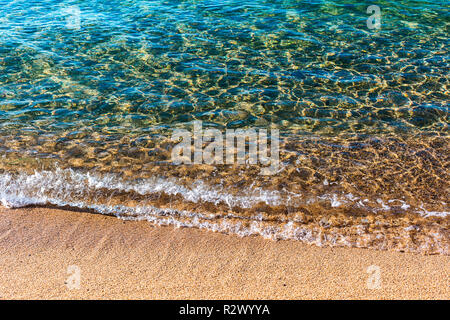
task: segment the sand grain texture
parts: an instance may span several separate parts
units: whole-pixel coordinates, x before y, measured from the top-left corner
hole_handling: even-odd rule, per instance
[[[360,299],[450,299],[450,257],[437,255],[431,256],[394,252],[346,248],[323,248],[307,245],[294,241],[280,241],[276,242],[258,237],[243,238],[194,229],[177,229],[170,227],[157,227],[147,222],[123,221],[117,218],[87,213],[43,208],[11,209],[1,208],[0,213],[0,298],[5,299]],[[372,265],[380,266],[381,273],[381,289],[367,289],[367,268]],[[77,265],[81,271],[81,288],[69,290],[65,282],[70,275],[67,271],[70,265]]]

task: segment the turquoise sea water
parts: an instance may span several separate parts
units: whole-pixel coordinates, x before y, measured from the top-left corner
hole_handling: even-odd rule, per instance
[[[380,29],[369,29],[367,21],[373,13],[367,13],[368,4],[360,1],[295,1],[291,0],[207,1],[8,1],[0,0],[0,197],[4,206],[41,205],[79,207],[126,218],[145,219],[158,223],[199,227],[244,235],[259,234],[273,238],[291,238],[321,245],[341,245],[445,253],[449,253],[448,208],[450,174],[449,123],[449,44],[450,7],[447,1],[375,1],[381,10]],[[204,126],[221,130],[243,128],[280,129],[282,140],[280,155],[282,169],[273,177],[259,176],[251,166],[173,166],[170,162],[170,132],[176,128],[190,128],[194,120],[202,120]]]

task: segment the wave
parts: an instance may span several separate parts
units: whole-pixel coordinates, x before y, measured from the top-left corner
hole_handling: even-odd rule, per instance
[[[257,188],[241,189],[239,194],[227,190],[217,185],[210,185],[200,180],[187,186],[173,178],[157,177],[146,179],[127,180],[116,174],[104,174],[68,169],[57,169],[53,171],[36,171],[32,173],[13,173],[5,172],[0,174],[0,203],[7,208],[17,208],[31,206],[47,206],[76,208],[129,220],[145,220],[158,225],[171,225],[177,227],[193,227],[218,232],[248,236],[258,235],[275,240],[297,240],[310,244],[325,246],[364,247],[384,250],[390,249],[415,252],[449,254],[448,230],[434,219],[447,219],[449,211],[428,211],[423,208],[415,208],[414,213],[419,218],[406,221],[395,217],[387,218],[383,215],[375,216],[375,221],[369,221],[370,216],[348,217],[326,215],[321,211],[305,210],[303,205],[315,206],[313,199],[300,194]],[[369,206],[365,200],[351,195],[324,194],[317,197],[315,202],[327,202],[333,211],[353,205],[374,214],[391,210],[390,204],[395,202],[396,206],[411,214],[412,206],[402,200],[377,201],[378,207]],[[281,205],[289,205],[299,211],[293,214],[282,214],[276,215],[250,210],[263,204],[275,208]],[[162,195],[169,196],[169,200],[162,203],[157,201]]]
[[[398,199],[386,200],[374,199],[379,206],[375,207],[368,205],[369,199],[362,199],[350,193],[339,195],[334,193],[319,195],[315,199],[309,198],[304,195],[285,191],[265,190],[259,187],[239,190],[240,194],[231,193],[218,185],[209,185],[201,180],[193,181],[190,186],[183,185],[174,178],[154,177],[147,179],[125,180],[118,174],[101,174],[70,169],[57,169],[53,171],[44,170],[35,172],[31,174],[23,173],[0,173],[0,201],[5,207],[14,208],[32,205],[39,205],[51,203],[56,205],[58,201],[69,202],[75,199],[98,194],[102,192],[104,197],[115,192],[128,193],[132,192],[143,196],[147,195],[164,193],[168,195],[181,196],[184,200],[195,203],[206,202],[216,205],[223,203],[230,208],[237,207],[247,209],[261,203],[271,206],[288,205],[294,205],[302,201],[308,203],[321,200],[329,203],[331,207],[335,208],[347,205],[352,205],[372,211],[387,211],[392,210],[392,202],[405,211],[413,207],[405,201]],[[450,211],[428,211],[421,205],[413,211],[424,217],[445,217],[449,215]]]

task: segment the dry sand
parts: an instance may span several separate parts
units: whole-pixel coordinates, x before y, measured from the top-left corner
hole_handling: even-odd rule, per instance
[[[450,299],[450,256],[427,256],[397,252],[388,252],[351,248],[321,248],[307,245],[294,241],[272,241],[257,237],[243,238],[194,229],[177,229],[170,227],[157,227],[147,222],[123,221],[116,218],[89,213],[41,208],[32,208],[11,210],[0,208],[0,298],[5,299],[114,299],[118,298],[149,299],[414,299]],[[380,289],[368,289],[367,282],[369,275],[366,269],[373,264],[380,268]],[[81,272],[79,289],[69,289],[65,283],[70,276],[67,268],[75,264]]]

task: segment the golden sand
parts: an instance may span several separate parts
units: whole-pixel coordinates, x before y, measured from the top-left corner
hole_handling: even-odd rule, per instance
[[[147,222],[123,221],[116,218],[88,213],[44,208],[32,208],[11,210],[1,208],[0,213],[0,298],[5,299],[239,299],[450,299],[450,257],[441,255],[422,255],[407,253],[350,248],[322,248],[303,244],[297,241],[272,241],[257,237],[244,238],[194,229],[175,229],[171,227],[157,227]],[[79,289],[69,288],[75,272],[68,266],[76,266],[80,271]],[[380,275],[377,282],[377,269]]]

